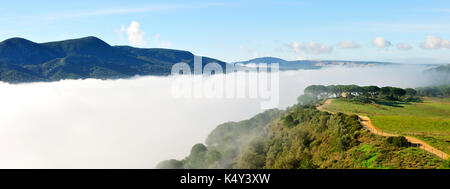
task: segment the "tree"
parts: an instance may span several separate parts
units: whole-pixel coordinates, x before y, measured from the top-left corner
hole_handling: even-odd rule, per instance
[[[423,87],[415,89],[417,90],[417,94],[421,96],[429,96],[433,97],[434,96],[438,96],[442,94],[441,90],[440,90],[436,87]]]
[[[380,91],[380,95],[384,97],[391,96],[391,88],[393,87],[383,87],[378,91]]]
[[[406,91],[406,95],[411,96],[415,96],[417,93],[417,91],[411,88],[406,88],[405,91]]]
[[[206,168],[205,161],[207,150],[206,146],[203,144],[199,143],[199,144],[194,145],[191,150],[190,154],[187,159],[186,162],[186,168]]]
[[[334,97],[338,97],[340,95],[339,91],[338,91],[336,86],[334,85],[330,85],[326,87],[328,88],[328,93],[333,95]]]
[[[391,96],[392,96],[397,99],[405,95],[406,93],[407,92],[403,89],[399,88],[393,88],[395,87],[391,88]]]
[[[307,94],[312,95],[318,98],[318,99],[322,99],[326,95],[325,99],[327,96],[328,98],[328,88],[326,86],[320,85],[310,85],[304,89],[304,93]]]
[[[444,86],[441,91],[442,91],[442,94],[446,96],[450,96],[450,85],[446,85],[448,86]]]
[[[363,90],[360,86],[356,85],[345,85],[341,86],[343,92],[347,93],[346,96],[346,98],[350,98],[352,97],[362,95],[360,94],[364,91]]]
[[[375,98],[376,95],[377,97],[379,90],[380,92],[380,88],[376,86],[367,86],[363,87],[363,88],[367,94],[371,96],[371,98]]]
[[[336,97],[341,97],[343,92],[344,92],[344,86],[342,85],[336,85],[334,88],[334,92],[337,94]]]
[[[263,138],[257,138],[252,141],[249,144],[247,148],[242,154],[242,155],[237,158],[236,167],[243,169],[260,169],[264,168],[265,162],[265,151],[264,142]]]

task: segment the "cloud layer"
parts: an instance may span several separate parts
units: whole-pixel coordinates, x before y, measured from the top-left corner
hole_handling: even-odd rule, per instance
[[[57,82],[14,85],[0,83],[0,154],[0,168],[153,168],[159,161],[172,158],[183,158],[188,154],[193,144],[204,141],[209,133],[220,123],[247,119],[261,111],[260,106],[261,99],[176,99],[171,94],[172,77],[140,77],[135,79],[103,80],[90,79],[84,80],[68,80]],[[337,67],[319,70],[304,70],[281,72],[280,77],[280,108],[294,104],[305,87],[312,84],[326,84],[389,85],[403,87],[415,87],[424,84],[423,77],[418,77],[424,67],[390,67],[352,68]]]

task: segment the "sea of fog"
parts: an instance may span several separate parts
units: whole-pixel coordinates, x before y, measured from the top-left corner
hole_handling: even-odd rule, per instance
[[[193,145],[204,141],[209,133],[218,125],[225,122],[243,120],[263,111],[260,105],[261,99],[175,98],[172,93],[172,85],[173,77],[157,77],[149,76],[115,80],[98,80],[94,79],[78,80],[68,80],[46,83],[10,84],[0,83],[0,168],[154,168],[156,164],[162,160],[175,158],[180,159],[187,155]],[[348,84],[408,87],[426,86],[426,81],[421,74],[425,67],[418,66],[384,66],[368,68],[354,68],[338,67],[316,70],[285,71],[280,73],[279,108],[284,108],[293,104],[306,86],[313,84]]]

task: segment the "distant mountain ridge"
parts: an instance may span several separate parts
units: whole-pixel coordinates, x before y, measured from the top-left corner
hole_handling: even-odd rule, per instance
[[[188,51],[157,48],[137,48],[129,46],[112,46],[98,38],[90,36],[82,38],[42,43],[36,43],[26,39],[20,38],[12,38],[0,42],[0,81],[12,83],[17,83],[43,81],[57,81],[63,79],[83,79],[87,78],[108,79],[126,78],[138,75],[155,75],[162,76],[169,75],[174,64],[181,62],[187,63],[193,71],[194,63],[194,54]],[[266,63],[279,63],[280,70],[317,69],[330,66],[349,66],[354,67],[387,65],[391,65],[396,63],[365,61],[314,60],[301,60],[289,61],[273,57],[262,57],[245,61],[230,63],[235,65],[250,66],[253,64]],[[212,58],[202,57],[203,66],[204,64],[215,62],[225,68],[228,63]]]
[[[329,66],[359,66],[357,67],[366,66],[387,65],[391,65],[396,63],[379,62],[367,61],[350,61],[328,60],[301,60],[289,61],[274,57],[260,57],[262,58],[257,58],[246,61],[234,62],[234,64],[243,65],[247,65],[265,63],[269,64],[272,63],[279,63],[280,69],[284,70],[301,69],[318,69]]]
[[[190,52],[186,51],[156,48],[136,48],[128,46],[112,46],[98,38],[94,37],[83,38],[43,43],[37,43],[21,38],[13,38],[0,42],[0,81],[15,83],[42,81],[55,81],[63,79],[77,79],[90,78],[107,79],[131,77],[137,75],[169,75],[173,65],[180,62],[184,62],[188,64],[193,68],[194,55]],[[215,62],[223,66],[227,63],[213,58],[203,57],[203,64]]]

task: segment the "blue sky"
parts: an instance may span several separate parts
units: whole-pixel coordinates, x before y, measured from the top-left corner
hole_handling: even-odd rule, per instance
[[[158,47],[188,50],[195,54],[217,58],[226,61],[236,61],[265,56],[274,56],[290,60],[299,59],[357,60],[385,61],[419,63],[450,63],[450,1],[428,0],[365,1],[341,0],[289,1],[149,1],[128,0],[68,1],[28,1],[16,0],[3,2],[0,8],[0,40],[16,37],[22,37],[37,42],[52,41],[89,36],[97,36],[112,45],[127,45],[150,48]]]

